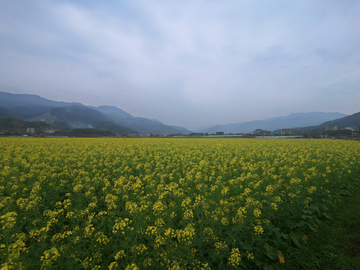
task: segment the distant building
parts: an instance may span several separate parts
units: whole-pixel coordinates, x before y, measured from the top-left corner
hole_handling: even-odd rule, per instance
[[[292,134],[292,129],[290,128],[286,128],[288,129],[282,129],[280,133],[281,134]]]
[[[345,127],[346,130],[356,131],[359,129],[356,127]]]
[[[272,134],[272,132],[267,130],[257,129],[252,133],[255,135],[268,136]]]
[[[42,129],[43,133],[50,134],[52,134],[56,132],[57,131],[59,130],[49,129],[43,129],[43,131]]]
[[[163,135],[159,134],[146,134],[139,133],[135,134],[127,134],[127,137],[134,138],[138,138],[153,137],[163,137]]]
[[[33,128],[27,128],[26,133],[34,134],[35,133],[35,129]]]
[[[325,127],[325,131],[334,131],[338,130],[338,127],[336,126],[331,127],[327,126]]]

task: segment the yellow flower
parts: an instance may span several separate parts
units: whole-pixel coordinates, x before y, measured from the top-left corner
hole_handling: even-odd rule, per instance
[[[135,265],[137,264],[130,264],[132,265],[128,265],[125,270],[139,270],[139,268]]]
[[[187,209],[184,214],[184,219],[186,220],[187,219],[194,218],[193,211],[191,209]]]
[[[308,190],[308,194],[309,192],[310,194],[316,191],[316,187],[314,186],[310,186],[312,187],[308,188],[307,192]]]
[[[231,255],[229,259],[229,264],[233,266],[238,266],[241,260],[241,255],[238,248],[233,248],[231,251]]]
[[[264,232],[263,228],[259,225],[256,225],[254,228],[255,234],[258,235],[262,234]]]
[[[115,258],[114,256],[115,260],[118,260],[119,258],[123,258],[127,255],[125,255],[125,251],[124,250],[120,250],[117,254],[116,252]]]
[[[51,265],[55,262],[60,255],[58,251],[55,247],[53,247],[49,250],[44,251],[43,256],[41,256],[41,261],[43,261],[43,263],[41,267],[41,269],[49,269]]]
[[[255,209],[254,210],[253,215],[256,217],[260,217],[261,215],[261,210],[257,208]]]
[[[229,222],[227,218],[225,216],[224,219],[223,217],[221,221],[224,226],[228,226],[229,224]]]
[[[249,253],[247,250],[246,255],[247,253],[247,259],[250,260],[254,260],[254,258],[255,258],[253,253]]]
[[[9,212],[4,215],[3,214],[0,218],[2,226],[2,230],[9,229],[13,228],[15,226],[16,222],[16,217],[19,215],[15,212]]]

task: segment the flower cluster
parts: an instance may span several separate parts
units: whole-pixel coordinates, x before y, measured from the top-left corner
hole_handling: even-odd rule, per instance
[[[351,188],[359,172],[360,146],[357,142],[324,140],[168,139],[69,139],[0,138],[0,230],[0,248],[1,268],[8,269],[43,268],[94,269],[228,269],[240,267],[251,269],[262,265],[262,261],[268,258],[264,251],[264,245],[276,251],[280,249],[277,245],[288,244],[297,235],[306,235],[314,216],[326,213],[326,204],[338,198],[342,188]]]

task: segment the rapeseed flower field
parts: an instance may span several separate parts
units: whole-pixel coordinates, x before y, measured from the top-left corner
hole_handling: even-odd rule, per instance
[[[327,218],[327,207],[359,183],[360,143],[352,141],[308,140],[185,139],[68,139],[0,138],[0,269],[246,269],[263,268],[274,259],[283,264],[286,260],[283,254],[289,246],[306,243],[308,232],[316,229],[318,223]]]

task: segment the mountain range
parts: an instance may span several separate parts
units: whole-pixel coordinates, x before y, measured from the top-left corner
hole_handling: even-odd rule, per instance
[[[183,127],[166,125],[157,120],[139,117],[135,117],[119,108],[112,106],[86,106],[80,103],[70,102],[59,102],[46,99],[36,95],[24,94],[13,94],[0,91],[0,116],[10,117],[30,122],[40,121],[59,128],[65,131],[82,128],[93,128],[101,130],[110,130],[116,134],[125,135],[133,133],[143,133],[147,134],[151,133],[168,134],[189,134],[193,132]],[[294,113],[287,116],[283,116],[253,121],[211,126],[196,130],[198,132],[211,134],[221,131],[225,133],[251,133],[257,129],[273,131],[286,128],[291,128],[299,132],[308,132],[315,128],[322,129],[326,126],[337,126],[340,128],[347,126],[360,126],[360,113],[355,114],[348,116],[344,114],[336,112],[331,113],[315,112],[310,112],[306,113]]]
[[[360,112],[358,112],[351,115],[346,116],[346,117],[329,121],[322,123],[319,125],[313,126],[301,127],[293,128],[294,132],[301,133],[306,133],[311,131],[314,129],[323,130],[327,127],[331,128],[335,126],[339,129],[343,129],[347,127],[360,127]]]
[[[134,133],[186,134],[192,133],[185,128],[166,125],[156,120],[151,120],[146,118],[134,117],[128,113],[114,106],[102,106],[96,107],[90,106],[86,106],[80,103],[59,102],[46,99],[36,95],[22,94],[13,94],[5,92],[0,92],[0,116],[10,117],[27,121],[42,121],[65,130],[70,130],[76,128],[94,128],[102,130],[106,129],[118,134],[124,135]]]
[[[252,133],[254,130],[259,129],[274,131],[278,129],[291,128],[312,126],[316,126],[321,124],[325,122],[345,117],[347,115],[340,113],[336,112],[332,113],[314,112],[307,113],[295,113],[285,116],[270,118],[263,120],[258,120],[254,121],[244,122],[222,125],[216,125],[199,131],[205,133],[214,133],[220,131],[227,133]]]

